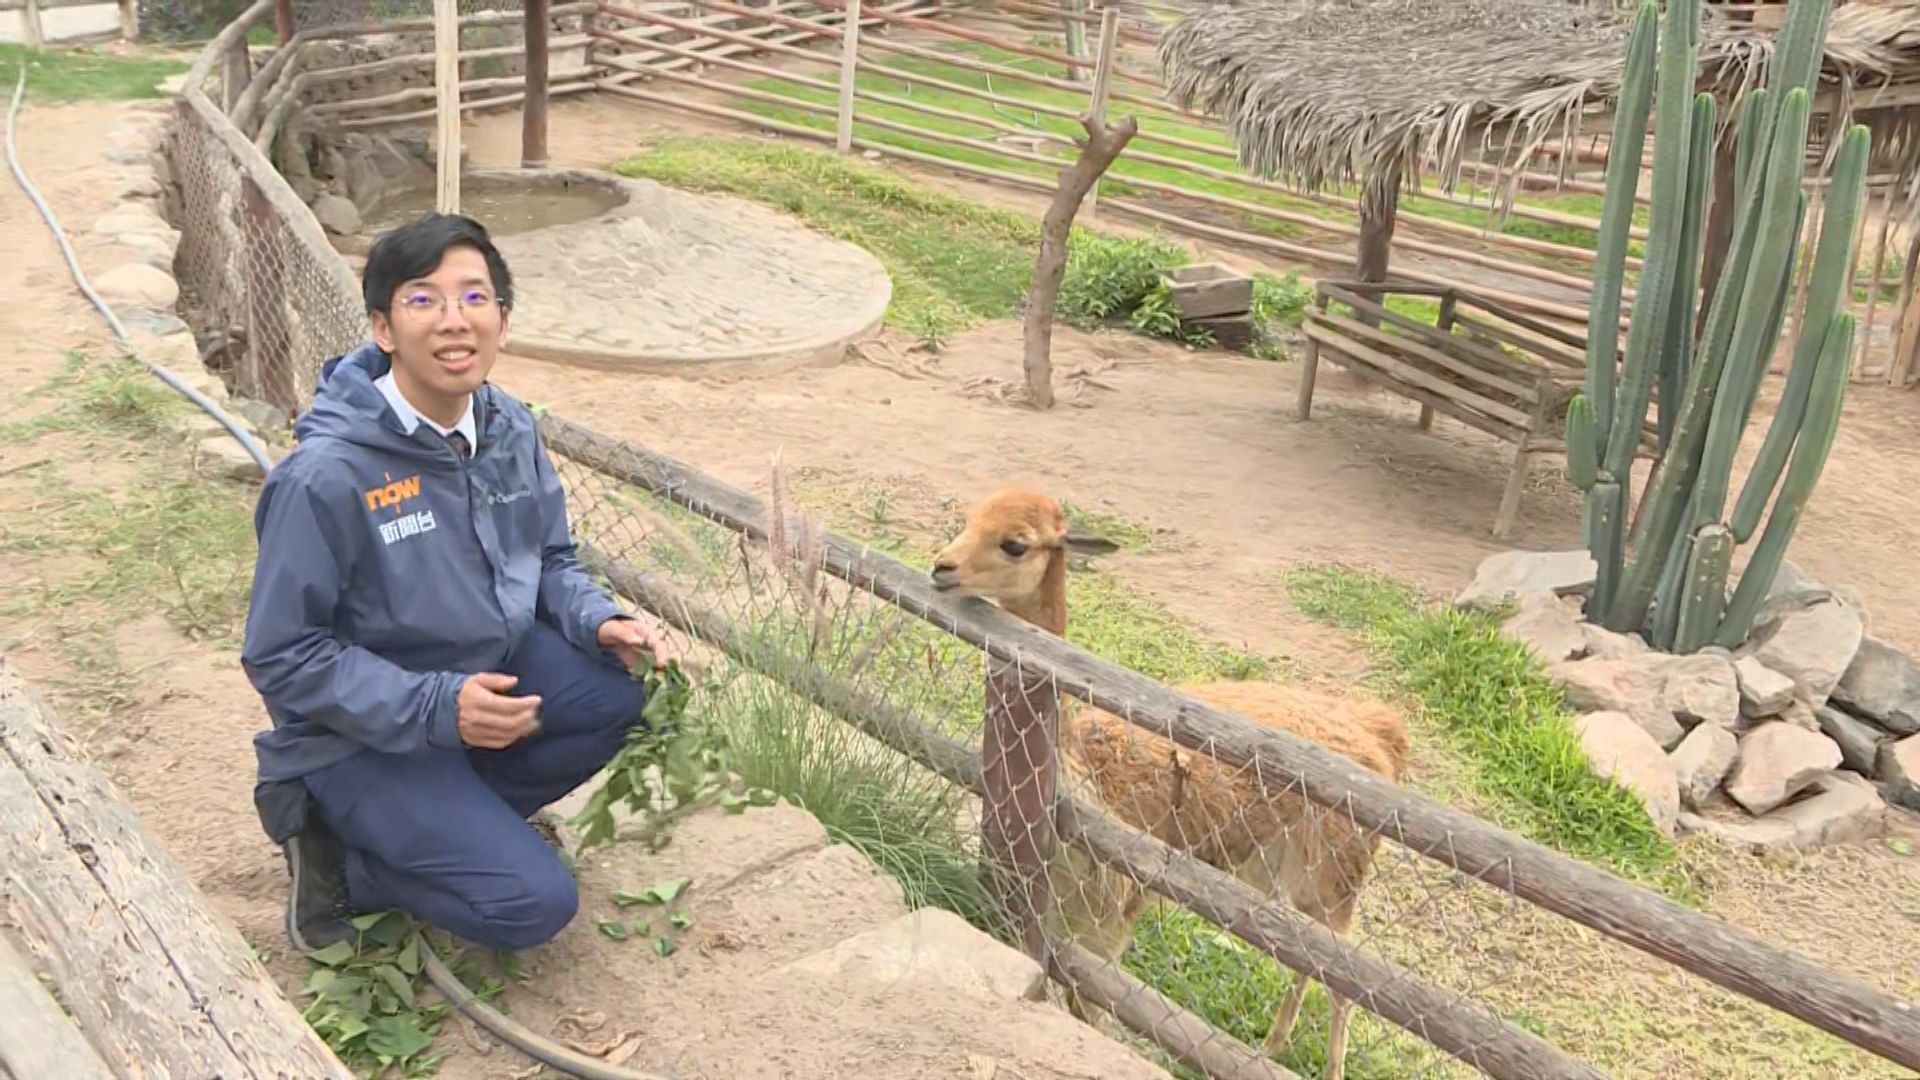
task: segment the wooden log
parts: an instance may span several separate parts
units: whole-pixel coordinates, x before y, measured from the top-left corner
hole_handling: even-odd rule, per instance
[[[146,831],[131,808],[68,742],[51,711],[5,661],[0,661],[0,850],[7,854],[0,866],[0,907],[25,956],[49,972],[67,1009],[115,1076],[244,1077],[354,1078],[276,987],[270,975],[232,926],[215,914],[172,856]]]
[[[459,45],[458,0],[434,0],[435,46],[436,65],[433,88],[436,97],[437,135],[435,148],[436,166],[436,209],[443,214],[459,213],[461,206],[461,112],[459,108],[461,73],[458,59]]]
[[[524,46],[525,50],[521,163],[524,168],[544,167],[548,163],[549,33],[549,0],[524,0],[525,19]]]
[[[434,119],[438,114],[437,107],[402,113],[392,113],[366,117],[359,117],[338,121],[337,126],[344,130],[377,128]],[[460,107],[462,113],[494,107],[502,107],[516,104],[524,98],[524,90],[508,94],[462,100]],[[549,85],[548,94],[550,98],[580,93],[594,89],[594,84],[586,81],[572,82],[557,82]]]
[[[4,935],[0,935],[0,1078],[7,1080],[32,1080],[43,1077],[64,1080],[113,1080],[113,1073],[90,1044],[72,1017],[63,1009]]]
[[[1391,782],[1308,740],[1225,711],[1091,653],[983,602],[954,599],[934,591],[928,574],[874,549],[828,534],[821,544],[823,569],[1003,660],[1052,674],[1058,689],[1227,764],[1251,769],[1272,789],[1295,789],[1311,801],[1349,813],[1356,823],[1410,849],[1598,931],[1909,1068],[1920,1068],[1920,1008],[1853,978],[1833,973],[1743,931]],[[539,421],[551,448],[617,479],[640,485],[699,515],[758,540],[767,537],[767,514],[758,500],[656,452],[605,437],[548,413]]]

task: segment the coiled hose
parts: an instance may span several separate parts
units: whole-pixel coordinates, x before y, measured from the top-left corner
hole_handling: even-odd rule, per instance
[[[11,172],[50,229],[61,250],[76,284],[106,321],[126,351],[172,389],[185,396],[218,421],[244,447],[264,475],[272,469],[272,461],[262,445],[243,426],[206,395],[179,379],[174,373],[141,357],[114,311],[93,288],[81,267],[56,215],[33,186],[20,163],[16,141],[16,120],[24,99],[27,65],[23,60],[8,113],[5,134],[5,148]],[[423,967],[429,979],[449,1002],[489,1032],[538,1062],[584,1080],[666,1080],[661,1076],[629,1070],[580,1053],[544,1037],[498,1011],[480,999],[445,965],[432,948],[424,950]]]

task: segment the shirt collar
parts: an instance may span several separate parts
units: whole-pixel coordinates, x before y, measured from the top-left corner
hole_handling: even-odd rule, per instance
[[[431,419],[423,416],[406,399],[397,386],[393,374],[390,370],[375,380],[375,385],[379,388],[400,421],[405,431],[410,435],[422,421],[444,436],[456,431],[465,436],[470,447],[476,447],[478,442],[472,395],[468,396],[462,416],[452,428],[444,427]]]

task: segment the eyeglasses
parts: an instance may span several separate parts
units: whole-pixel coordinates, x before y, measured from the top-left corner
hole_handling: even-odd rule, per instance
[[[398,306],[408,317],[422,321],[444,315],[455,299],[463,315],[471,319],[500,303],[490,290],[476,287],[461,291],[455,298],[444,297],[432,290],[421,289],[409,290],[400,298]]]

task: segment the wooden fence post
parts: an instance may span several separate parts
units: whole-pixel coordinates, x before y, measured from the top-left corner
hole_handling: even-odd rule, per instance
[[[289,44],[295,32],[295,23],[292,0],[276,0],[275,13],[276,39],[279,45],[283,47]]]
[[[522,168],[544,167],[549,162],[547,150],[550,58],[549,35],[549,0],[525,0],[524,49],[524,96],[522,110]]]
[[[26,46],[31,49],[38,49],[44,46],[44,34],[39,11],[39,0],[25,0],[21,14],[23,33]]]
[[[434,0],[438,142],[436,205],[441,213],[459,213],[460,205],[461,115],[459,105],[459,33],[457,0]]]
[[[861,15],[861,0],[848,0],[841,33],[841,47],[836,147],[840,154],[849,154],[852,150],[854,111],[854,99],[858,62],[858,44]]]
[[[1045,918],[1051,904],[1049,869],[1057,844],[1054,821],[1057,781],[1056,737],[1059,703],[1052,679],[1044,673],[1024,672],[1017,661],[990,659],[987,683],[987,717],[981,750],[984,788],[982,836],[988,880],[1024,951],[1044,966],[1050,961]]]

